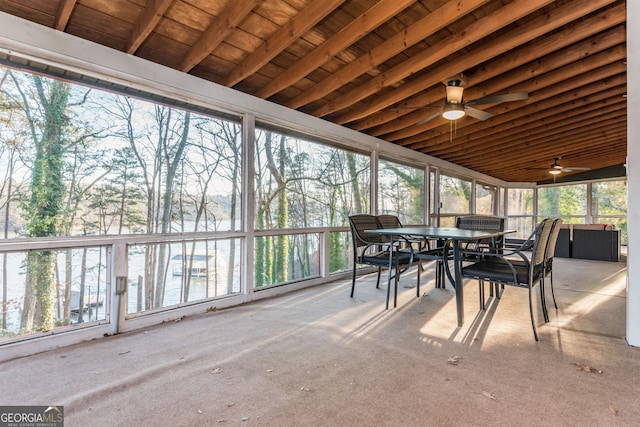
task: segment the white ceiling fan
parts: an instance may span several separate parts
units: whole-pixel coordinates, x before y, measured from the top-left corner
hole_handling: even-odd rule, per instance
[[[587,167],[564,167],[557,163],[562,158],[558,157],[553,159],[553,163],[550,166],[548,172],[553,175],[557,175],[564,172],[585,171],[591,170]]]

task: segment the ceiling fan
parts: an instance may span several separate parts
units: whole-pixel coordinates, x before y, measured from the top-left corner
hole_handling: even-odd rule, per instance
[[[467,101],[463,100],[463,93],[464,89],[461,78],[455,78],[448,81],[446,85],[446,96],[444,105],[440,111],[420,121],[416,124],[422,124],[434,119],[439,116],[452,121],[459,119],[467,115],[480,120],[486,120],[494,116],[491,113],[474,108],[475,105],[494,104],[505,102],[524,100],[529,98],[527,91],[485,97]]]
[[[590,168],[586,167],[564,167],[558,164],[558,161],[562,158],[558,157],[557,157],[553,159],[553,163],[550,166],[548,172],[553,175],[557,175],[563,172],[584,171],[590,170]]]

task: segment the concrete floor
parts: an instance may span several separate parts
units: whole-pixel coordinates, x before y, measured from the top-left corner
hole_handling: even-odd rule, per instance
[[[526,289],[507,288],[500,300],[489,300],[486,311],[478,311],[478,282],[465,282],[465,325],[457,328],[453,289],[434,289],[431,268],[423,276],[422,297],[415,298],[415,267],[402,277],[398,308],[384,311],[385,285],[375,289],[375,274],[358,278],[355,297],[349,299],[350,281],[342,280],[278,297],[117,336],[109,337],[0,364],[1,405],[64,405],[66,426],[117,426],[121,425],[186,426],[234,425],[297,426],[384,426],[561,425],[565,426],[640,425],[640,349],[628,346],[625,340],[626,288],[626,264],[556,258],[555,286],[559,309],[551,311],[551,323],[544,323],[539,309],[535,316],[541,341],[535,342],[531,333]]]

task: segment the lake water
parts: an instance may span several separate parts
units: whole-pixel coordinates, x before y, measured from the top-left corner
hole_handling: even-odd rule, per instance
[[[83,249],[71,249],[71,272],[72,308],[78,308],[80,286],[84,282],[85,302],[101,301],[104,303],[83,311],[82,320],[78,314],[72,314],[71,323],[101,320],[106,319],[105,312],[108,308],[108,300],[106,291],[107,275],[105,248],[93,247],[87,249],[85,262],[86,268],[83,268]],[[239,268],[240,242],[236,242],[235,264],[233,271],[232,289],[228,289],[227,282],[228,273],[227,266],[230,246],[229,239],[220,241],[198,242],[195,248],[196,253],[210,254],[205,261],[195,265],[200,268],[208,267],[209,274],[201,274],[202,277],[192,277],[189,286],[189,302],[240,292]],[[7,321],[6,330],[16,333],[19,329],[21,308],[24,301],[26,269],[25,262],[27,253],[0,254],[0,263],[6,255],[6,263],[2,264],[2,277],[6,279],[6,295],[0,290],[5,305]],[[167,258],[171,261],[167,264],[163,308],[184,302],[184,288],[187,278],[182,275],[182,251],[191,254],[191,244],[172,243],[169,247]],[[133,245],[129,247],[128,284],[129,288],[127,305],[128,313],[138,312],[138,286],[143,285],[146,245]],[[69,251],[58,251],[58,261],[56,275],[56,283],[64,283],[66,261]],[[62,317],[63,297],[63,284],[55,290],[58,296],[55,307],[57,318]]]

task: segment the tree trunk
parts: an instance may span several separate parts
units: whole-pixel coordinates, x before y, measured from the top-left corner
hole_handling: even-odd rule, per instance
[[[32,76],[39,97],[39,101],[44,113],[43,129],[41,138],[34,138],[36,152],[31,181],[31,196],[25,207],[27,213],[27,229],[31,237],[57,236],[63,210],[62,202],[65,189],[63,178],[63,157],[66,149],[64,129],[67,121],[65,114],[69,97],[70,85],[59,81],[51,81],[48,94],[45,90],[42,78],[38,76]],[[44,331],[49,331],[54,327],[53,270],[56,259],[55,253],[48,251],[33,251],[27,255],[27,268],[30,279],[28,283],[32,291],[26,290],[21,329],[26,332],[33,328]],[[37,300],[34,303],[28,299],[33,297]],[[36,313],[40,313],[40,318],[35,317]]]
[[[188,142],[190,127],[190,112],[185,113],[181,138],[173,153],[169,153],[168,145],[169,137],[169,127],[171,120],[171,110],[169,110],[169,114],[165,121],[164,129],[160,127],[164,136],[161,138],[164,151],[163,155],[166,166],[166,170],[164,192],[162,198],[161,233],[169,233],[171,224],[171,204],[174,190],[176,174],[183,158],[183,154]],[[163,243],[158,245],[158,251],[156,273],[155,307],[162,307],[164,302],[167,264],[167,259],[168,245]]]
[[[353,198],[355,203],[355,213],[366,213],[363,209],[362,203],[361,194],[359,183],[357,177],[357,170],[355,158],[355,154],[351,153],[347,153],[347,164],[349,172],[351,179],[352,190],[354,194]]]
[[[15,162],[15,147],[10,147],[10,153],[8,161],[7,182],[7,200],[5,205],[4,220],[4,225],[3,236],[5,240],[8,238],[11,202],[13,195],[12,193],[13,189],[13,177]],[[7,263],[8,258],[7,253],[3,253],[3,257],[2,295],[2,322],[0,326],[3,330],[7,328],[7,307],[8,301],[7,296],[8,292]]]

